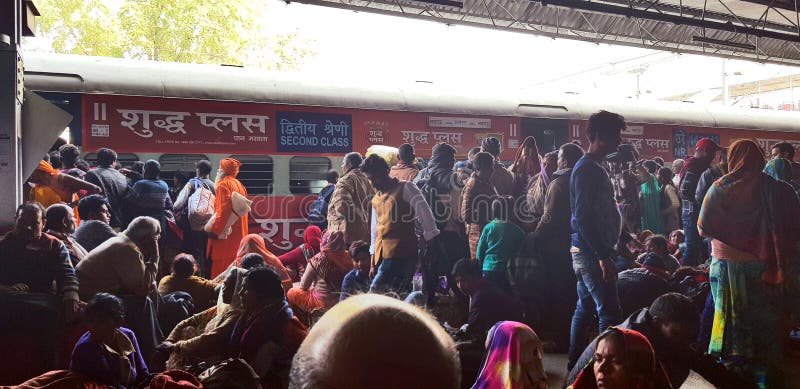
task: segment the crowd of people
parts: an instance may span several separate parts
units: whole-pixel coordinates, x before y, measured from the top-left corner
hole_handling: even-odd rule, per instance
[[[786,369],[782,357],[797,316],[800,169],[791,144],[776,144],[767,155],[754,140],[737,140],[726,150],[710,139],[701,139],[685,161],[641,160],[634,146],[622,143],[623,116],[602,110],[588,118],[588,148],[575,141],[543,153],[532,136],[523,140],[513,161],[501,161],[502,142],[488,136],[460,162],[452,145],[437,143],[424,167],[411,144],[401,145],[395,158],[349,152],[311,207],[302,244],[279,256],[271,252],[260,235],[249,234],[247,189],[236,179],[241,162],[223,158],[212,182],[210,162],[198,161],[193,179],[176,179],[172,189],[161,178],[157,160],[122,169],[113,150],[98,149],[96,168],[81,161],[76,146],[65,145],[42,161],[30,180],[29,200],[17,208],[15,227],[0,240],[0,310],[0,337],[26,340],[27,352],[44,363],[24,387],[121,387],[408,388],[547,388],[548,380],[542,363],[545,353],[568,353],[566,386],[573,388],[678,388],[693,370],[718,388],[783,387]]]

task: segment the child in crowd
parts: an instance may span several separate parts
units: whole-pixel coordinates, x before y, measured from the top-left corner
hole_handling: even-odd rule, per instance
[[[197,310],[202,311],[210,307],[215,304],[217,298],[216,283],[194,275],[197,269],[196,261],[192,255],[184,253],[180,253],[174,258],[172,266],[172,273],[161,279],[158,288],[159,295],[163,296],[171,293],[180,291],[185,292],[192,296],[192,300]]]
[[[340,300],[341,301],[353,295],[361,293],[365,293],[369,291],[371,282],[369,275],[371,263],[371,256],[369,250],[369,244],[363,241],[354,241],[349,248],[349,253],[353,261],[353,269],[345,275],[342,285]]]
[[[644,265],[646,262],[653,263],[659,263],[663,264],[663,268],[670,274],[674,273],[680,266],[680,264],[674,256],[670,254],[668,240],[662,235],[651,235],[645,242],[646,252],[638,257],[637,261],[640,265]]]
[[[476,256],[478,263],[482,264],[483,276],[488,280],[503,290],[511,293],[511,288],[508,277],[508,262],[521,246],[525,237],[523,230],[514,223],[509,222],[509,211],[512,207],[512,197],[504,196],[494,200],[492,204],[492,221],[484,227],[478,244]]]
[[[685,240],[685,235],[683,231],[679,229],[671,232],[669,238],[669,251],[677,258],[682,258],[686,247]]]
[[[122,326],[125,317],[123,302],[117,297],[107,293],[97,293],[89,302],[85,312],[86,323],[89,330],[77,342],[71,356],[70,370],[98,383],[120,388],[137,387],[149,378],[149,372],[140,351],[139,345],[133,332]]]

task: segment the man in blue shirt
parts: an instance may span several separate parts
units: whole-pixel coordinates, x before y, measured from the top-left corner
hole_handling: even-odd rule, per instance
[[[621,132],[625,127],[624,117],[604,110],[589,117],[587,132],[590,145],[588,151],[577,163],[573,169],[570,184],[571,223],[572,232],[571,251],[577,283],[578,299],[572,321],[571,330],[568,368],[571,369],[588,343],[588,327],[592,322],[595,311],[599,319],[599,332],[621,321],[621,311],[616,282],[617,271],[614,264],[615,246],[620,235],[621,219],[615,200],[613,187],[608,175],[602,164],[608,155],[617,150],[621,140]]]

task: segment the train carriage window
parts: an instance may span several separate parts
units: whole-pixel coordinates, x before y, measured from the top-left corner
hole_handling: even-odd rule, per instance
[[[230,157],[239,160],[242,164],[237,178],[245,187],[249,195],[267,195],[273,193],[273,161],[271,157],[260,155],[233,155]]]
[[[327,185],[326,174],[331,168],[331,163],[330,159],[323,157],[294,157],[290,159],[290,190],[292,194],[318,194],[322,188]]]
[[[195,163],[201,160],[208,160],[207,156],[203,154],[164,154],[159,157],[159,162],[161,165],[161,169],[160,178],[166,182],[170,186],[174,185],[172,181],[175,173],[179,171],[186,175],[186,178],[190,178],[195,176]]]
[[[130,168],[133,163],[140,160],[136,154],[130,153],[118,153],[118,161],[122,166],[124,168]],[[92,168],[97,166],[97,153],[86,153],[83,159],[91,164]]]

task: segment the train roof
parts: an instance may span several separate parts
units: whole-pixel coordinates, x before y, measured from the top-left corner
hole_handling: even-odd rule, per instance
[[[800,113],[794,112],[720,106],[668,101],[641,101],[630,99],[605,99],[564,93],[544,96],[524,94],[519,91],[488,91],[467,85],[445,88],[429,83],[410,83],[403,85],[384,83],[342,81],[334,75],[327,79],[312,79],[302,74],[216,65],[191,64],[58,54],[24,53],[25,86],[33,91],[109,94],[290,104],[297,105],[478,115],[586,119],[592,113],[602,109],[622,114],[629,122],[727,128],[800,132]]]

